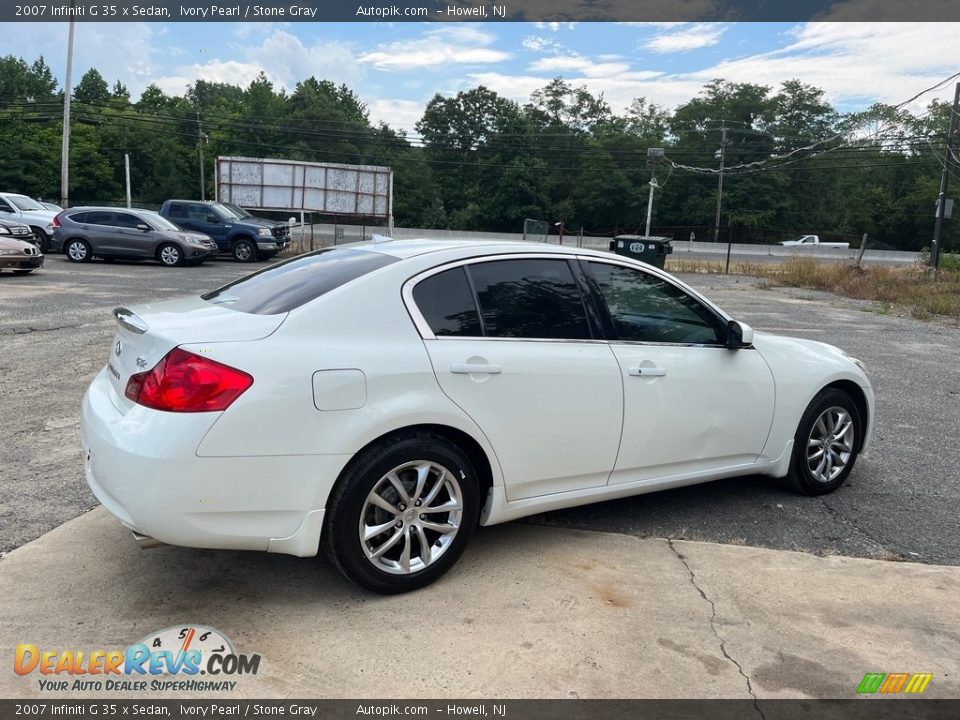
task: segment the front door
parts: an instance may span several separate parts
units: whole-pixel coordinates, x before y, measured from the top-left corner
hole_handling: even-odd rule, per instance
[[[771,371],[759,353],[752,348],[730,349],[724,346],[725,321],[693,295],[661,277],[629,266],[599,261],[584,263],[607,304],[615,338],[611,343],[623,380],[625,404],[622,442],[610,484],[668,479],[676,476],[753,464],[761,453],[771,425],[774,407],[774,384]]]

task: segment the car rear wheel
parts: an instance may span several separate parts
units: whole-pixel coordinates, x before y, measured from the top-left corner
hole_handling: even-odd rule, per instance
[[[256,259],[257,255],[257,249],[250,240],[242,239],[233,244],[232,253],[233,259],[239,262],[250,262]]]
[[[90,246],[86,241],[78,239],[70,239],[65,246],[65,253],[70,261],[80,263],[89,262],[92,257],[92,250]]]
[[[862,440],[863,424],[857,405],[847,393],[830,387],[813,399],[803,415],[796,434],[790,468],[787,478],[789,485],[797,492],[808,495],[819,495],[831,492],[843,484],[854,467]]]
[[[436,580],[452,567],[463,552],[476,525],[479,513],[479,488],[476,474],[467,456],[458,448],[439,435],[427,432],[411,432],[395,436],[366,449],[352,461],[332,492],[327,507],[323,545],[332,562],[344,576],[364,588],[378,593],[393,594],[418,589]]]
[[[45,231],[37,227],[30,227],[35,237],[35,243],[42,253],[47,253],[49,246],[49,238]]]
[[[183,263],[183,252],[177,245],[170,243],[165,243],[158,248],[157,253],[157,258],[163,266],[171,267],[178,266]]]

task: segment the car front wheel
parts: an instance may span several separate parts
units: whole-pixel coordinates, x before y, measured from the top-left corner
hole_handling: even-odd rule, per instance
[[[862,440],[863,424],[857,405],[847,393],[835,388],[828,388],[813,399],[803,415],[796,434],[789,473],[787,478],[791,487],[798,492],[808,495],[819,495],[831,492],[843,484],[854,467]]]
[[[257,249],[250,240],[240,239],[233,245],[232,252],[233,259],[239,262],[250,262],[255,260],[257,256]]]
[[[161,246],[157,251],[157,257],[163,266],[174,267],[183,264],[183,251],[176,245],[168,243]]]
[[[340,478],[328,501],[323,543],[327,554],[343,575],[365,589],[386,594],[400,593],[420,588],[436,580],[452,567],[464,550],[477,523],[480,508],[477,476],[468,457],[458,448],[442,437],[428,432],[412,432],[398,435],[376,444],[358,455]]]

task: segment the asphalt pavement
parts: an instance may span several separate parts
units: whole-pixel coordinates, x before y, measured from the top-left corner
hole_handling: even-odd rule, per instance
[[[761,289],[753,278],[691,274],[683,278],[756,329],[836,343],[867,363],[877,394],[877,419],[872,450],[860,459],[848,482],[836,493],[820,498],[798,497],[765,478],[745,477],[540,515],[521,522],[659,538],[673,538],[935,564],[960,564],[960,455],[956,447],[960,415],[960,329],[890,314],[881,306],[801,289]],[[49,256],[44,270],[25,277],[0,275],[0,553],[21,546],[97,505],[84,482],[78,430],[78,408],[83,391],[105,361],[114,329],[112,307],[202,292],[259,267],[218,260],[198,267],[166,269],[155,264],[98,263],[74,266],[60,256]]]

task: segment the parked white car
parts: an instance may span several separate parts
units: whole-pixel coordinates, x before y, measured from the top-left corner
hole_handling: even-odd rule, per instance
[[[530,514],[755,472],[786,479],[799,492],[816,496],[843,484],[870,437],[873,393],[861,363],[828,344],[752,332],[688,286],[649,265],[602,252],[537,244],[410,240],[350,245],[297,256],[199,297],[114,310],[119,326],[104,367],[84,396],[81,427],[88,483],[104,506],[147,545],[160,542],[194,547],[260,550],[312,557],[322,547],[345,576],[368,589],[389,594],[419,588],[444,574],[462,553],[477,523],[491,525]]]
[[[29,226],[33,233],[35,242],[42,252],[46,252],[49,248],[49,239],[55,229],[52,224],[57,211],[49,210],[35,200],[25,195],[5,192],[0,192],[0,219],[11,220]]]
[[[847,249],[850,247],[849,243],[841,242],[822,242],[817,235],[804,235],[798,239],[780,242],[780,246],[793,246],[816,247]]]

